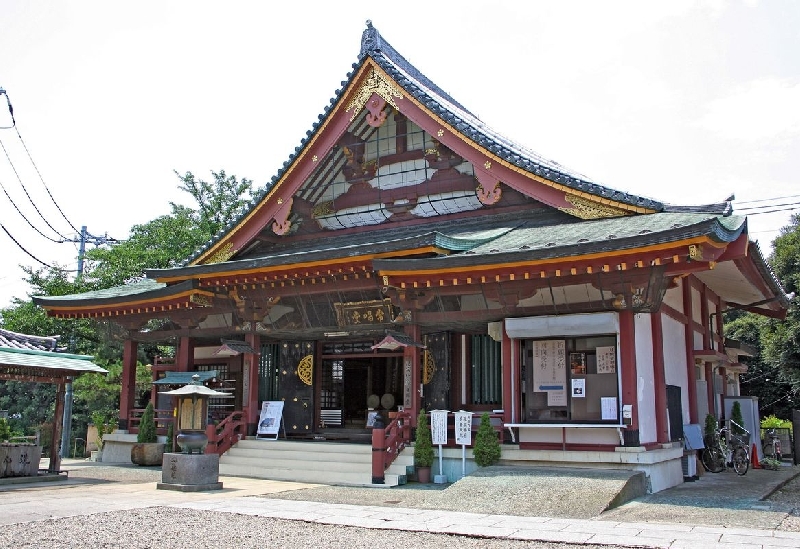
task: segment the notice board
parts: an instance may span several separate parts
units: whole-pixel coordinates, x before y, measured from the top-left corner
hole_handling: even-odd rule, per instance
[[[284,401],[263,401],[257,431],[257,437],[272,437],[277,440],[279,432],[282,422],[282,413],[284,405]]]

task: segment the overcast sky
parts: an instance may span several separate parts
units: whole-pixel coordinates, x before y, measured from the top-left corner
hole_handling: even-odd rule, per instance
[[[133,225],[145,223],[169,211],[169,201],[192,205],[191,199],[179,190],[175,170],[210,179],[212,170],[252,179],[258,187],[267,183],[309,130],[357,60],[366,19],[371,19],[381,35],[415,66],[494,129],[541,154],[610,187],[678,205],[718,202],[735,193],[735,208],[800,203],[800,3],[792,0],[691,2],[463,1],[381,3],[323,2],[83,1],[79,2],[3,0],[0,4],[0,84],[13,105],[17,128],[0,129],[0,222],[14,239],[0,229],[0,308],[29,292],[19,265],[40,266],[35,259],[75,270],[78,244],[56,244],[60,234],[72,239],[84,224],[91,235],[124,239]],[[750,234],[767,256],[778,230],[788,224],[791,211],[750,216]],[[4,97],[0,97],[0,126],[11,126]]]

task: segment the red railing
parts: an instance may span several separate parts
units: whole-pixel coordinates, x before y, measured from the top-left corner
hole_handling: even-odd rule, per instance
[[[154,412],[156,423],[156,431],[158,435],[166,435],[170,423],[174,424],[175,420],[173,410],[171,409],[155,409]],[[128,416],[128,432],[132,434],[138,434],[142,416],[145,410],[146,409],[132,409]]]
[[[206,434],[208,438],[208,444],[205,451],[206,455],[215,453],[221,456],[225,452],[240,440],[246,436],[246,420],[244,412],[240,411],[235,411],[217,425],[208,425],[206,428]]]
[[[384,428],[372,428],[372,484],[383,484],[385,479],[385,471],[410,441],[411,425],[411,415],[407,412],[390,413],[390,423]]]

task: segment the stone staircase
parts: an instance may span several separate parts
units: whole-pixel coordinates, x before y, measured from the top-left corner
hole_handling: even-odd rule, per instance
[[[408,476],[413,470],[413,448],[406,448],[386,471],[384,485],[372,484],[372,445],[318,441],[299,441],[246,439],[240,441],[219,458],[219,475],[338,485],[381,487],[389,487],[405,484]]]

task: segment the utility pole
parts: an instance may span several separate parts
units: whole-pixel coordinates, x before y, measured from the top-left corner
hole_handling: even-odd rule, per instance
[[[68,457],[69,449],[69,443],[71,436],[73,390],[71,377],[66,384],[64,413],[63,417],[62,426],[61,457],[64,458]],[[77,277],[80,278],[83,274],[86,243],[89,242],[97,246],[111,242],[116,242],[116,239],[109,237],[107,233],[101,237],[91,235],[87,230],[87,226],[83,225],[81,229],[80,235],[71,241],[79,243]]]

